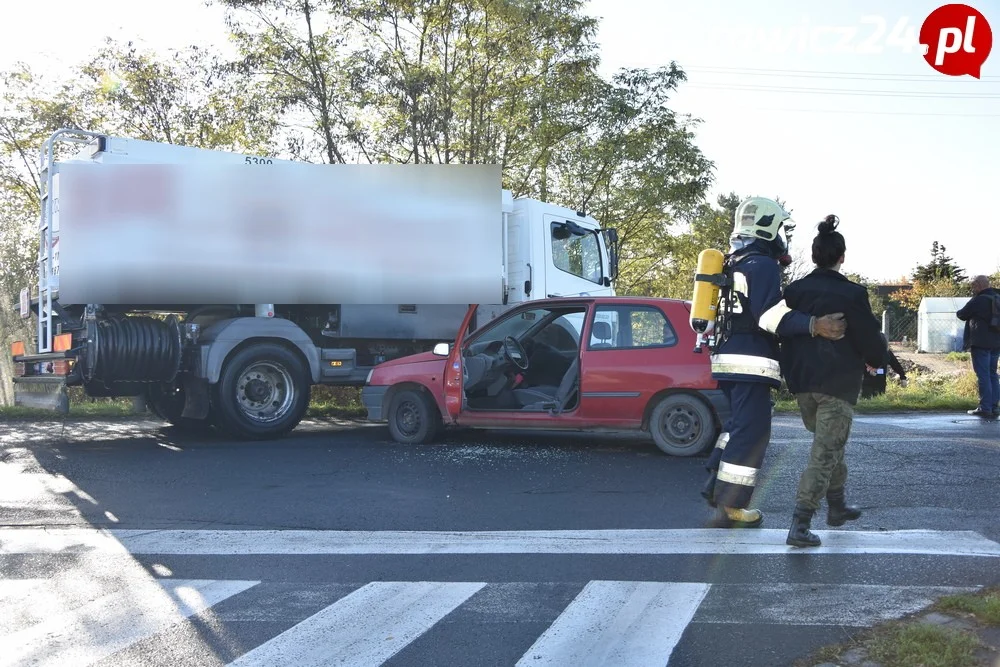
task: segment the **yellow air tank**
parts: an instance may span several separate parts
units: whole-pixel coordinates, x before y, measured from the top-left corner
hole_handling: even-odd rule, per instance
[[[689,323],[694,332],[698,333],[698,340],[695,351],[700,353],[702,347],[706,342],[706,338],[714,329],[716,320],[720,289],[719,285],[709,282],[711,278],[721,277],[724,265],[724,254],[716,249],[705,249],[699,255],[697,264]]]

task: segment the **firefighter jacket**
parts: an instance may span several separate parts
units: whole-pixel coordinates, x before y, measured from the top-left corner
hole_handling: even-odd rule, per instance
[[[756,382],[778,387],[781,383],[778,341],[774,333],[783,336],[810,335],[810,316],[786,307],[781,295],[781,270],[777,262],[754,244],[732,255],[728,262],[732,278],[732,287],[722,292],[721,298],[729,302],[722,312],[730,311],[723,326],[727,333],[711,358],[713,380],[721,381]]]
[[[846,337],[836,341],[815,337],[781,338],[782,368],[790,393],[815,392],[837,397],[853,405],[857,403],[862,387],[867,365],[878,368],[887,360],[887,345],[880,331],[880,326],[870,307],[867,290],[833,269],[817,269],[805,277],[790,284],[785,291],[785,299],[790,307],[817,316],[842,312],[847,323]]]

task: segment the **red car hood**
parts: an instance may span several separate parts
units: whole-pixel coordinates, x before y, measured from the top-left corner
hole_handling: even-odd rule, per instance
[[[448,358],[436,355],[431,352],[425,352],[384,362],[377,366],[378,369],[395,367],[419,363],[431,362],[435,361],[445,365]]]

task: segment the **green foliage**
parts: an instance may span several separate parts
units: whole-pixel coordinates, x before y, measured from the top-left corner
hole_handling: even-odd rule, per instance
[[[897,624],[889,626],[874,639],[868,648],[870,657],[886,667],[912,667],[916,665],[927,667],[973,667],[979,664],[975,654],[980,645],[978,639],[970,633],[928,624]]]
[[[690,299],[693,291],[693,281],[697,265],[698,255],[705,249],[715,249],[726,254],[729,249],[729,241],[736,209],[742,198],[735,193],[718,196],[717,206],[702,204],[697,207],[688,225],[688,231],[668,238],[670,263],[664,272],[662,295],[672,298]]]
[[[972,614],[981,622],[995,626],[1000,626],[1000,589],[994,588],[970,594],[959,594],[945,597],[938,601],[936,607],[943,611],[957,611]]]
[[[931,261],[925,265],[920,265],[914,270],[912,278],[915,282],[932,283],[944,279],[957,284],[967,280],[963,270],[947,255],[945,246],[933,241],[931,255]]]
[[[975,405],[978,397],[976,377],[972,371],[967,370],[953,376],[907,374],[909,382],[907,387],[902,387],[896,382],[887,383],[886,392],[878,396],[859,400],[855,409],[857,413],[873,413],[911,411],[964,411]],[[776,410],[783,412],[799,412],[794,398],[783,385],[777,397]]]
[[[700,205],[712,180],[712,163],[694,146],[693,120],[679,117],[670,108],[670,97],[686,77],[675,63],[656,69],[625,69],[607,81],[598,74],[595,19],[584,14],[580,0],[546,0],[536,3],[487,0],[448,1],[416,0],[220,0],[227,9],[227,22],[242,55],[237,68],[257,81],[276,100],[295,155],[332,162],[485,163],[500,165],[504,184],[517,196],[529,196],[588,212],[605,226],[618,228],[621,247],[620,293],[663,294],[671,246],[671,227]],[[291,119],[301,119],[306,132],[294,133]]]

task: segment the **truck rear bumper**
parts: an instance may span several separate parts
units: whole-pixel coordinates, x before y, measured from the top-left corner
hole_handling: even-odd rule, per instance
[[[14,400],[15,406],[47,410],[65,414],[69,413],[69,401],[65,377],[14,377]]]
[[[361,401],[368,413],[368,421],[384,421],[383,410],[384,412],[384,398],[389,388],[388,386],[366,385],[361,392]]]

